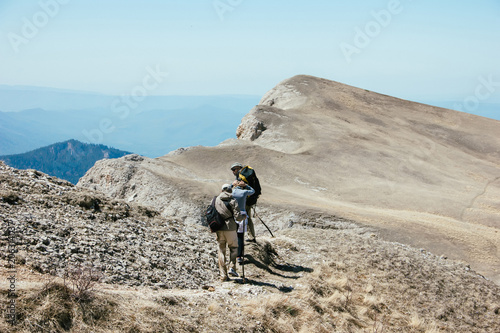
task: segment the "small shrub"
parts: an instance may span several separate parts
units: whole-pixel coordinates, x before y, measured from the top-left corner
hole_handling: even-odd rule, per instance
[[[70,287],[72,291],[72,296],[76,301],[81,302],[89,301],[93,298],[96,284],[102,279],[102,274],[94,267],[83,267],[79,265],[78,267],[72,268],[67,269],[64,275],[64,283]]]

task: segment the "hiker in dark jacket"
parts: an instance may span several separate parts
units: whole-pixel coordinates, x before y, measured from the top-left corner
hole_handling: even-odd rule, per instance
[[[239,276],[236,270],[236,260],[238,248],[237,231],[237,225],[235,220],[240,221],[246,217],[241,214],[237,201],[232,196],[231,184],[224,184],[222,187],[222,191],[215,201],[215,207],[218,212],[225,220],[225,225],[219,230],[216,233],[217,240],[219,245],[218,252],[218,262],[221,281],[228,281],[228,274],[236,277]],[[229,264],[226,264],[226,248],[229,248],[230,256]],[[228,202],[230,209],[226,206],[225,202]],[[227,265],[229,265],[229,270],[227,269]]]
[[[256,175],[255,171],[251,167],[247,166],[244,167],[241,163],[237,162],[231,165],[231,170],[233,174],[236,178],[236,180],[242,180],[252,188],[254,189],[255,193],[248,197],[246,203],[245,211],[247,212],[248,222],[248,229],[250,234],[249,241],[255,242],[255,231],[253,222],[251,209],[256,204],[259,197],[261,193],[261,188],[259,180]]]

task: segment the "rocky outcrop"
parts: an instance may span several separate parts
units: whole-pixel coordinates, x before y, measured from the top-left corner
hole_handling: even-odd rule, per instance
[[[241,140],[245,140],[254,142],[260,146],[277,151],[287,153],[294,153],[300,150],[304,142],[300,133],[292,120],[293,116],[287,115],[286,111],[272,106],[258,105],[251,110],[242,120],[236,131],[237,138]]]
[[[307,87],[310,81],[309,81],[307,76],[300,76],[284,80],[278,84],[263,96],[263,97],[259,103],[259,105],[271,106],[285,110],[290,109],[298,108],[302,106],[306,103],[308,96],[302,91],[302,87]]]
[[[73,186],[69,183],[34,170],[19,170],[11,168],[0,162],[0,214],[5,230],[7,225],[14,228],[14,235],[4,232],[0,238],[0,247],[6,248],[9,238],[15,240],[17,264],[24,264],[39,272],[62,275],[70,269],[81,266],[92,267],[102,273],[102,282],[115,283],[135,286],[140,285],[168,288],[197,288],[213,280],[217,273],[216,258],[216,247],[213,236],[206,227],[184,223],[180,220],[163,218],[157,211],[123,200],[110,198],[101,193]],[[141,158],[132,155],[127,161],[140,162]],[[6,251],[1,251],[0,258],[6,259]],[[131,167],[129,175],[133,175],[134,171]]]
[[[187,223],[201,223],[201,215],[204,203],[198,203],[187,197],[179,183],[173,180],[168,182],[168,175],[188,182],[195,176],[186,169],[172,164],[163,164],[156,160],[136,155],[129,155],[119,159],[103,161],[99,161],[85,176],[80,179],[79,186],[102,192],[113,198],[122,199],[129,203],[137,202],[159,211],[164,217],[176,217]]]
[[[236,131],[236,135],[238,139],[243,140],[248,140],[253,141],[259,137],[260,137],[261,133],[267,129],[263,122],[256,119],[253,115],[249,116],[252,113],[253,109],[248,115],[243,118],[241,123],[238,127]]]

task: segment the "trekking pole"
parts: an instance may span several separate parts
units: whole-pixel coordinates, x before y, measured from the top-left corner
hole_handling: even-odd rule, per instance
[[[242,272],[242,283],[246,283],[245,273],[244,266],[245,266],[244,263],[244,246],[241,254],[242,262],[241,261]]]
[[[255,206],[253,207],[254,215],[255,216],[259,217],[258,218],[267,229],[270,233],[273,238],[274,238],[274,236],[270,229],[264,222],[261,218],[260,215],[259,216],[256,212]]]

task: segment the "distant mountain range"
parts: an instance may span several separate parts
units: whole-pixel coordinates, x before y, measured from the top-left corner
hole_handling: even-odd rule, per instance
[[[108,147],[103,145],[82,143],[76,140],[68,140],[37,149],[26,153],[13,155],[0,156],[0,159],[10,166],[19,169],[35,169],[56,177],[67,180],[74,184],[94,165],[96,161],[103,159],[118,158],[132,153]]]
[[[198,145],[213,146],[229,138],[235,138],[234,129],[249,110],[258,103],[259,97],[239,95],[201,96],[149,96],[139,99],[129,96],[112,96],[93,93],[46,88],[17,86],[0,86],[0,115],[0,155],[23,153],[44,146],[71,139],[94,144],[102,144],[150,157],[162,156],[177,148]]]

